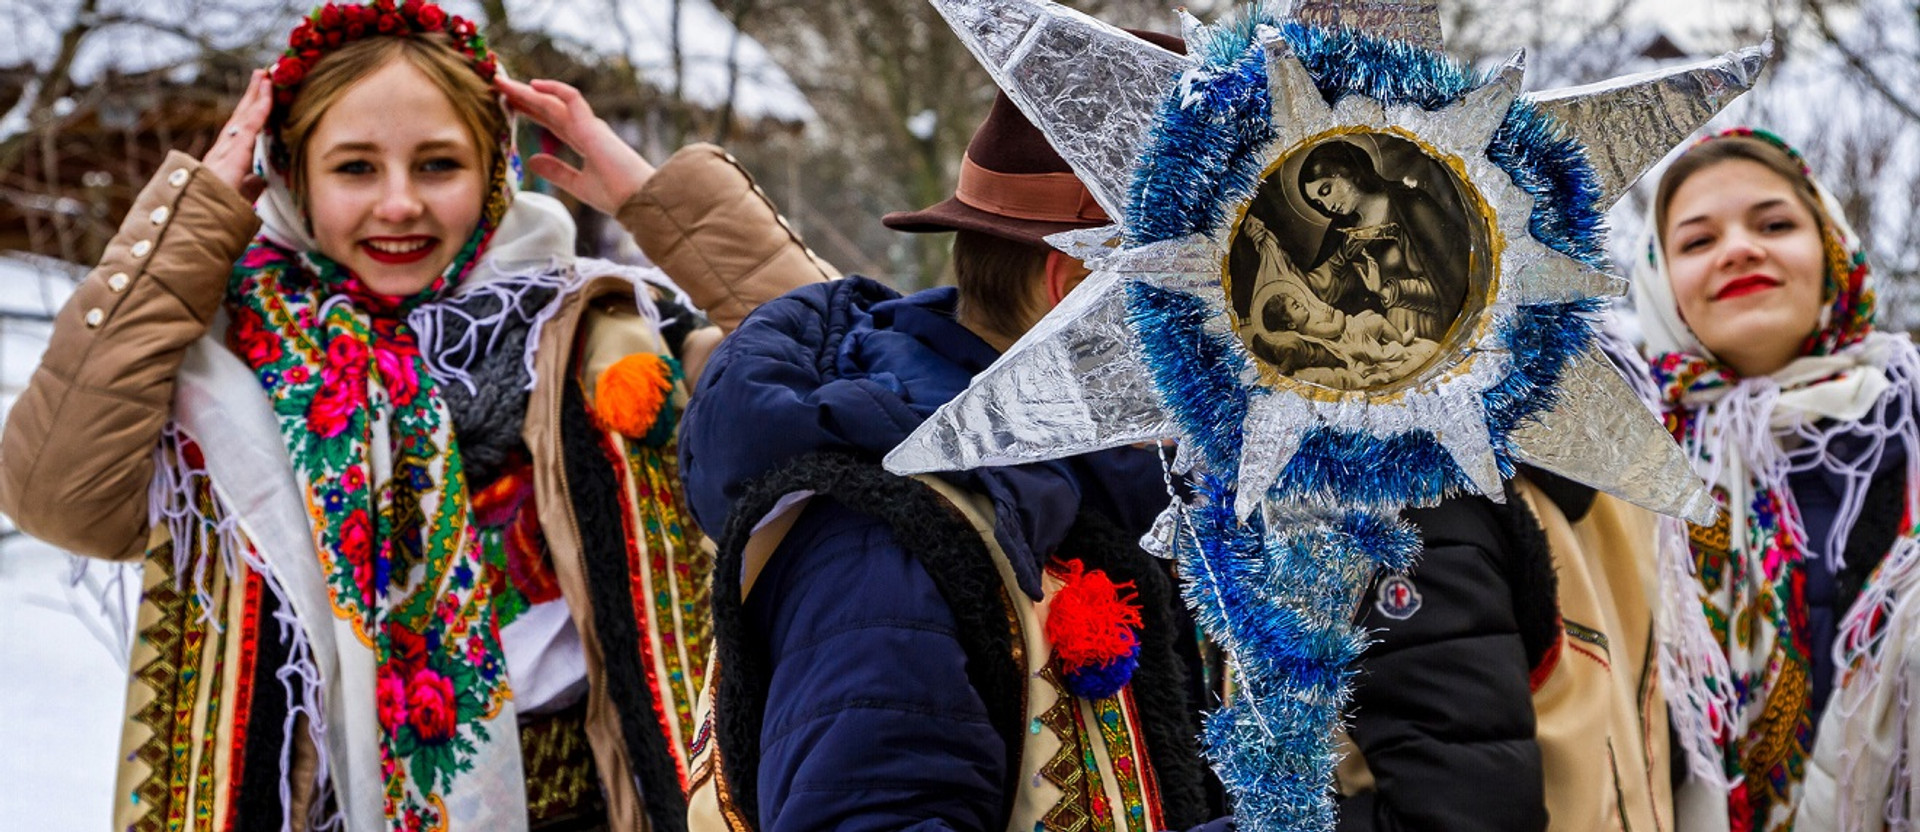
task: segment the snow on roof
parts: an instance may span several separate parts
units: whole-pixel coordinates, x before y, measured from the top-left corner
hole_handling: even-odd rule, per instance
[[[0,142],[26,131],[29,125],[29,114],[40,87],[39,78],[29,80],[22,90],[19,98],[4,114],[0,114]]]
[[[762,45],[738,29],[708,0],[507,0],[508,18],[517,29],[547,33],[588,61],[621,55],[651,87],[672,91],[674,76],[669,37],[672,6],[679,4],[684,97],[701,106],[717,109],[727,98],[730,65],[738,68],[734,111],[742,118],[802,122],[814,120],[814,112],[802,94]],[[271,59],[284,33],[314,4],[300,0],[99,0],[99,27],[83,40],[69,73],[76,86],[90,86],[110,71],[125,74],[177,67],[176,81],[192,80],[195,60],[204,50],[262,50],[258,59],[263,65]],[[62,33],[73,25],[81,0],[0,0],[0,53],[0,67],[31,65],[44,72],[56,58]],[[481,18],[477,1],[453,0],[445,4],[456,13]]]

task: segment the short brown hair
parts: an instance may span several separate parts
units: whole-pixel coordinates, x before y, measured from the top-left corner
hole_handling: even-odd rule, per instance
[[[975,230],[962,229],[955,232],[952,253],[953,271],[959,294],[959,305],[964,315],[997,334],[1016,339],[1030,326],[1040,311],[1034,286],[1044,273],[1050,249]]]
[[[1655,230],[1664,251],[1668,207],[1677,190],[1692,176],[1708,168],[1727,161],[1743,160],[1757,163],[1785,179],[1816,220],[1823,238],[1834,226],[1811,182],[1803,172],[1802,163],[1779,146],[1763,139],[1742,135],[1729,135],[1704,142],[1684,153],[1669,166],[1658,184],[1655,200]]]
[[[475,71],[444,34],[434,33],[403,37],[379,36],[351,42],[326,55],[310,69],[287,113],[280,135],[289,155],[289,179],[296,193],[301,191],[307,142],[321,118],[354,84],[400,58],[408,60],[446,95],[472,137],[485,165],[482,182],[491,181],[494,165],[500,164],[497,138],[506,132],[506,115],[496,102],[491,87]]]

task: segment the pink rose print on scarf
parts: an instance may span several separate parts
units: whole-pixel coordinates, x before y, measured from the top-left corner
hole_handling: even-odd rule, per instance
[[[340,533],[340,552],[352,566],[354,582],[364,596],[371,596],[374,589],[371,585],[374,573],[372,556],[373,532],[370,519],[365,509],[356,509],[342,523]]]
[[[418,352],[393,344],[383,343],[376,346],[374,351],[375,361],[380,376],[395,405],[401,407],[410,405],[419,391],[419,378],[412,358]]]
[[[345,431],[353,414],[366,399],[367,348],[351,338],[336,337],[328,345],[326,364],[321,370],[321,383],[308,408],[309,431],[324,438],[335,438]]]
[[[377,715],[382,726],[390,731],[408,722],[409,715],[408,704],[408,691],[406,682],[389,667],[381,667],[377,679]]]
[[[334,438],[344,433],[355,410],[358,398],[343,390],[342,385],[324,384],[315,394],[308,408],[307,419],[310,431],[323,438]]]
[[[431,669],[422,669],[413,676],[408,697],[408,720],[422,741],[431,744],[443,743],[453,736],[457,715],[454,690],[451,681]]]
[[[273,264],[285,262],[287,258],[283,251],[273,246],[267,245],[252,245],[245,253],[240,263],[241,268],[247,270],[258,270]]]

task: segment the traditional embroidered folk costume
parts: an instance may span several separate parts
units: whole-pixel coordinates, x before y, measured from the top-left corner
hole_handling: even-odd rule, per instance
[[[1920,494],[1920,439],[1915,420],[1920,357],[1906,336],[1875,331],[1873,282],[1858,239],[1829,193],[1812,183],[1824,206],[1827,262],[1820,324],[1792,363],[1766,377],[1742,378],[1710,353],[1681,319],[1657,238],[1638,269],[1633,288],[1669,427],[1711,486],[1725,513],[1716,525],[1673,529],[1662,545],[1664,670],[1674,723],[1689,761],[1690,779],[1675,796],[1681,829],[1873,829],[1909,815],[1910,653],[1920,642],[1920,613],[1907,602],[1920,575],[1914,508]],[[1777,145],[1798,162],[1798,154],[1772,134],[1742,128],[1710,137],[1749,136]]]
[[[414,297],[380,296],[317,249],[276,131],[307,70],[331,48],[365,36],[448,37],[480,77],[491,82],[497,62],[472,24],[426,2],[326,6],[300,25],[273,73],[276,111],[258,150],[270,184],[255,219],[238,196],[184,155],[173,154],[62,319],[45,369],[8,426],[9,486],[68,445],[91,413],[69,390],[130,363],[159,363],[162,413],[116,435],[149,462],[152,483],[121,480],[103,498],[144,501],[146,585],[139,613],[115,826],[130,829],[500,830],[578,821],[631,830],[683,828],[692,695],[702,686],[707,652],[706,559],[680,497],[674,443],[684,390],[668,335],[683,335],[694,315],[661,273],[573,257],[574,224],[557,200],[518,192],[519,165],[509,134],[495,137],[483,217],[447,271]],[[92,545],[78,532],[67,543],[97,556],[129,556],[128,544]],[[87,353],[86,337],[169,347]],[[27,522],[46,513],[10,494],[8,509]]]

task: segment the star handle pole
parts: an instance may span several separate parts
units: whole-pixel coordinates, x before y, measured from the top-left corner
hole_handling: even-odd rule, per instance
[[[1232,797],[1237,828],[1262,832],[1321,832],[1335,828],[1336,815],[1332,795],[1337,754],[1333,726],[1339,725],[1350,694],[1351,664],[1366,647],[1367,635],[1355,623],[1357,604],[1380,568],[1403,569],[1419,549],[1419,535],[1392,512],[1329,509],[1269,500],[1246,524],[1234,520],[1231,495],[1219,489],[1186,514],[1179,555],[1185,595],[1208,637],[1228,651],[1232,689],[1226,704],[1207,717],[1203,737],[1204,752]]]

